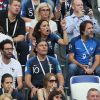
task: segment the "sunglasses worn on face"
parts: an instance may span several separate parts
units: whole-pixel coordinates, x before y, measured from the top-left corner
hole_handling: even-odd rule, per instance
[[[57,80],[49,80],[50,83],[57,82]]]

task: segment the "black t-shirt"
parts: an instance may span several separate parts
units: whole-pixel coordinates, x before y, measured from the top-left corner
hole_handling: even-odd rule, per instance
[[[24,21],[19,15],[17,16],[15,21],[14,22],[10,22],[8,18],[8,13],[6,12],[0,12],[0,26],[2,26],[4,30],[5,34],[7,34],[12,37],[17,37],[19,35],[25,35],[25,31],[26,33],[25,28],[25,22]],[[17,24],[14,36],[12,36],[16,22],[17,20]],[[8,22],[8,34],[7,31],[7,20]]]

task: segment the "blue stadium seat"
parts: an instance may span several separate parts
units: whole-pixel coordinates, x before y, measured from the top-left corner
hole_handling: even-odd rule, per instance
[[[79,76],[72,76],[70,80],[71,93],[72,99],[73,100],[88,100],[86,98],[88,90],[91,88],[95,88],[99,90],[100,90],[100,80],[99,76],[89,75],[83,75]]]

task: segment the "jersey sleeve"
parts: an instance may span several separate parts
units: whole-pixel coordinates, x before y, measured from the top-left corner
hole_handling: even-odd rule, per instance
[[[18,62],[17,61],[16,65],[17,77],[22,76],[23,76],[22,73],[22,68],[20,63]]]
[[[62,73],[62,70],[60,65],[57,59],[52,57],[52,61],[53,61],[56,69],[56,73]]]
[[[26,17],[26,11],[27,5],[26,7],[27,2],[26,1],[22,3],[21,12],[21,14],[20,12],[21,17]]]
[[[97,45],[96,48],[95,55],[100,55],[100,40],[96,40]]]
[[[50,38],[57,43],[60,38],[60,36],[55,33],[51,34],[50,33]]]
[[[75,41],[71,41],[70,44],[70,53],[74,53],[75,51]]]
[[[34,58],[33,57],[27,61],[25,68],[25,74],[32,74],[32,68],[31,70],[33,60]]]

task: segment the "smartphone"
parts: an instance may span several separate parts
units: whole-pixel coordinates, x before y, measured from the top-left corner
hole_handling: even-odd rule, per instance
[[[91,8],[87,7],[84,9],[84,13],[86,16],[89,12],[89,9]]]

